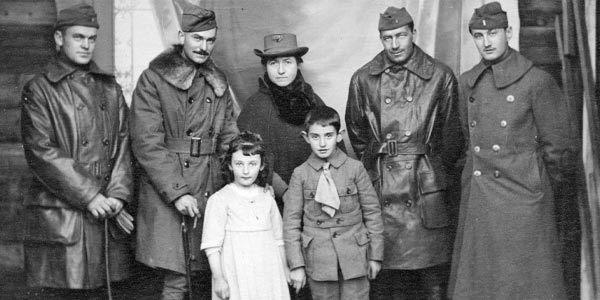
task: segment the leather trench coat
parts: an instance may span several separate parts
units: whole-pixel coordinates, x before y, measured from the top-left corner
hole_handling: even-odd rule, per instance
[[[98,193],[129,202],[132,189],[131,162],[127,121],[128,109],[120,89],[113,76],[102,71],[92,62],[88,71],[77,70],[56,57],[49,63],[41,74],[36,76],[24,87],[22,97],[22,133],[25,158],[34,176],[30,190],[26,192],[24,201],[26,224],[24,239],[25,263],[29,285],[46,287],[83,289],[96,288],[105,284],[104,251],[104,224],[87,212],[87,206]],[[110,235],[109,245],[112,280],[122,280],[128,276],[129,248],[127,240]]]
[[[395,71],[382,51],[374,59],[355,72],[351,80],[346,111],[346,121],[349,137],[356,155],[364,164],[380,197],[384,222],[385,247],[383,269],[421,269],[449,261],[451,250],[450,221],[449,206],[457,206],[454,199],[449,199],[449,186],[456,181],[455,166],[464,143],[459,123],[457,101],[457,81],[451,70],[446,66],[432,58],[415,45],[413,54],[400,70]]]
[[[132,150],[141,168],[138,211],[137,216],[137,238],[136,259],[149,266],[185,273],[185,265],[181,227],[181,215],[175,208],[173,202],[184,194],[190,194],[198,200],[198,206],[203,216],[207,200],[221,185],[221,167],[218,156],[224,152],[228,143],[238,132],[234,116],[233,104],[225,76],[210,60],[197,68],[189,61],[183,58],[181,45],[167,50],[151,61],[149,67],[141,74],[132,98],[131,115],[131,128]],[[200,251],[203,219],[198,219],[196,229],[190,229],[188,237],[191,257],[192,270],[209,270],[208,262],[204,253]],[[200,139],[197,155],[192,155],[190,150],[192,137]]]

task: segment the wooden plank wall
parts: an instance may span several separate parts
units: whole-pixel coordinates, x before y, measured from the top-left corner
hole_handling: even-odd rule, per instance
[[[23,85],[37,72],[44,66],[54,53],[53,26],[56,19],[56,10],[54,0],[2,0],[0,4],[0,59],[0,124],[0,192],[0,243],[20,242],[23,228],[22,219],[22,198],[28,187],[31,176],[23,156],[20,134],[20,96]]]

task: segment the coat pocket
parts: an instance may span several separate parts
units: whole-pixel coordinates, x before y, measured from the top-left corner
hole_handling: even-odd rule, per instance
[[[26,208],[26,224],[24,240],[31,242],[54,243],[68,245],[72,245],[76,243],[81,239],[82,223],[82,212],[64,208],[52,207],[40,207],[34,206]]]
[[[350,213],[354,211],[359,208],[358,190],[355,184],[347,186],[338,189],[338,194],[340,201],[340,209],[339,209],[341,213]]]
[[[446,202],[446,181],[443,174],[437,174],[433,171],[424,171],[418,173],[418,181],[420,194],[421,216],[423,226],[428,229],[442,228],[449,225],[449,217]]]

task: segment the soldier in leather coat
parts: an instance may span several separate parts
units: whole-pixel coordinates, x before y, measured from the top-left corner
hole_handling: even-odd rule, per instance
[[[452,240],[448,207],[455,204],[449,197],[448,189],[451,182],[455,181],[455,164],[460,156],[463,140],[459,124],[457,100],[457,81],[451,70],[446,66],[423,52],[413,41],[416,31],[411,17],[404,8],[389,7],[380,17],[379,24],[380,37],[384,50],[354,73],[351,80],[345,118],[351,144],[358,158],[363,162],[380,197],[384,224],[384,256],[382,273],[372,284],[371,299],[405,299],[409,294],[407,282],[419,282],[428,299],[443,299]]]

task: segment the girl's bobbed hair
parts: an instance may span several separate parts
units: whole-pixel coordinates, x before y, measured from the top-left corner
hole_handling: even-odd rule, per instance
[[[247,156],[256,155],[260,155],[262,170],[260,170],[255,183],[260,186],[265,187],[267,183],[268,168],[266,158],[266,153],[263,141],[259,134],[248,131],[243,131],[236,136],[229,144],[229,147],[225,155],[222,165],[222,172],[225,182],[229,183],[234,181],[234,176],[229,167],[232,161],[232,154],[240,150],[241,150],[243,154]]]

